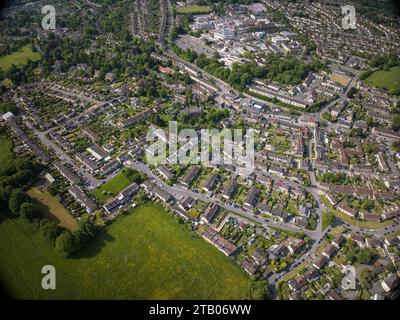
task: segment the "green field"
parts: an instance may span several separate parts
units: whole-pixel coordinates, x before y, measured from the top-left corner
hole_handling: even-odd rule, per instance
[[[42,191],[39,187],[33,187],[27,191],[28,194],[34,201],[38,206],[43,216],[47,218],[72,231],[77,230],[78,228],[78,224],[74,217],[70,214],[58,200],[46,191]]]
[[[120,173],[99,187],[95,189],[92,193],[99,202],[103,203],[115,195],[123,189],[128,186],[132,183],[130,179],[126,176],[126,171],[122,170]]]
[[[196,5],[192,6],[188,6],[176,8],[176,12],[179,14],[193,14],[206,13],[210,13],[211,11],[211,7],[209,6],[203,6]]]
[[[371,74],[368,78],[364,80],[367,83],[375,86],[381,88],[385,88],[389,90],[400,90],[400,66],[398,66],[390,69],[390,71],[380,70],[377,71]]]
[[[6,71],[14,64],[18,67],[25,65],[29,59],[33,61],[35,61],[40,60],[41,56],[39,52],[33,52],[31,47],[27,45],[27,46],[22,47],[17,51],[5,56],[1,57],[0,58],[0,68],[4,71]]]
[[[202,239],[190,235],[185,225],[178,224],[164,209],[154,204],[146,204],[133,210],[130,215],[122,216],[93,240],[76,258],[64,259],[56,254],[53,247],[37,232],[31,224],[21,218],[4,220],[0,224],[0,277],[4,288],[13,298],[26,299],[191,299],[238,299],[245,298],[250,281],[242,269],[216,249]],[[54,265],[57,275],[56,290],[42,290],[41,285],[41,267],[48,264]]]
[[[0,136],[0,162],[2,163],[7,160],[13,158],[12,146],[12,142],[6,137],[2,136]]]

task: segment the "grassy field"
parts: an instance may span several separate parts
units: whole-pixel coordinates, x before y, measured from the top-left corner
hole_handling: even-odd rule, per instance
[[[6,79],[2,81],[1,80],[0,84],[5,86],[8,87],[12,86],[13,84],[12,80],[8,79]]]
[[[298,275],[302,273],[301,272],[309,265],[305,262],[302,263],[287,273],[282,277],[280,281],[282,281],[286,282]]]
[[[399,90],[400,88],[400,66],[396,66],[398,67],[391,68],[390,71],[380,70],[377,71],[373,73],[366,79],[364,81],[369,84],[382,88],[386,88],[389,90],[393,89],[394,90]]]
[[[203,6],[196,5],[192,6],[188,6],[176,8],[176,12],[179,14],[193,14],[206,13],[210,13],[211,11],[211,7],[209,6]]]
[[[40,60],[41,56],[39,52],[33,52],[31,47],[27,45],[27,46],[22,47],[17,51],[5,56],[1,57],[0,58],[0,68],[4,71],[6,71],[14,64],[18,67],[25,65],[29,59],[33,61],[35,61]]]
[[[103,203],[115,195],[123,189],[131,184],[131,182],[124,171],[121,171],[120,173],[110,180],[104,184],[94,190],[93,191],[92,193],[96,198],[99,202]]]
[[[334,212],[330,211],[325,211],[323,212],[322,213],[322,230],[324,230],[328,228],[331,225],[330,220],[331,217],[334,217]]]
[[[2,163],[7,160],[13,158],[12,143],[8,138],[4,136],[0,136],[0,163]]]
[[[46,191],[42,191],[39,187],[34,187],[27,191],[29,196],[33,199],[40,209],[44,217],[49,219],[72,231],[77,230],[78,228],[78,224],[74,217],[68,212],[56,198],[51,195]]]
[[[340,74],[334,73],[330,76],[331,81],[332,80],[335,81],[344,86],[347,86],[348,82],[352,79],[351,78]]]
[[[242,269],[211,245],[200,238],[191,236],[188,232],[186,226],[178,224],[164,209],[152,203],[135,208],[130,215],[122,216],[105,230],[82,251],[77,258],[65,259],[56,254],[53,247],[35,230],[31,224],[21,219],[8,219],[0,222],[0,279],[5,290],[15,298],[34,299],[159,299],[238,299],[245,298],[250,281]],[[41,285],[41,267],[48,264],[52,265],[56,268],[57,278],[57,290],[42,290]]]

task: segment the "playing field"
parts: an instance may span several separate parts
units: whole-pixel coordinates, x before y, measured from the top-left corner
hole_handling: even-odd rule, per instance
[[[7,160],[13,158],[12,146],[12,142],[6,137],[2,136],[0,136],[0,163],[2,163]]]
[[[381,88],[385,88],[389,90],[400,90],[400,66],[396,66],[398,67],[391,68],[390,71],[380,70],[377,71],[371,74],[368,78],[364,80],[367,83],[375,86]]]
[[[19,219],[5,220],[0,223],[0,279],[5,290],[15,298],[36,299],[56,298],[73,299],[236,299],[245,298],[250,280],[242,270],[227,257],[202,239],[190,235],[186,226],[178,224],[164,209],[154,204],[147,204],[133,210],[130,215],[122,216],[103,232],[80,253],[79,257],[64,259],[57,255],[52,247],[29,223]],[[41,285],[41,267],[48,264],[53,265],[57,274],[56,290],[42,290]]]
[[[344,86],[347,86],[348,82],[352,79],[351,78],[337,73],[333,73],[330,77],[331,80],[335,81]]]
[[[29,59],[33,61],[35,61],[40,60],[41,56],[39,52],[33,52],[31,47],[27,45],[27,46],[22,47],[17,51],[5,56],[1,57],[0,58],[0,68],[4,71],[6,71],[14,64],[18,67],[25,65]]]
[[[115,195],[123,189],[128,186],[132,183],[128,177],[127,178],[126,172],[122,170],[120,173],[99,187],[92,191],[93,194],[99,202],[103,203]]]
[[[211,12],[211,7],[209,6],[184,6],[186,7],[182,7],[176,8],[176,12],[179,14],[192,14],[207,13]]]
[[[74,217],[70,214],[58,200],[46,191],[42,191],[39,187],[34,187],[29,189],[27,193],[33,199],[40,209],[44,217],[55,222],[68,229],[73,231],[78,229],[78,224]]]

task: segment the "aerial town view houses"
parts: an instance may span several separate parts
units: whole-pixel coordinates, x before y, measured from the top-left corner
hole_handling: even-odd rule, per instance
[[[0,27],[0,207],[0,283],[7,295],[17,299],[110,299],[395,300],[400,292],[400,19],[391,1],[316,1],[240,0],[230,1],[112,0],[34,1],[12,0],[1,10]],[[241,128],[241,142],[231,142],[233,149],[246,147],[251,132],[254,137],[254,151],[250,174],[241,174],[234,154],[226,153],[227,140],[221,144],[221,156],[231,162],[200,161],[200,146],[179,133],[176,150],[170,148],[170,125],[176,124],[178,132],[192,132],[200,142],[202,130],[230,131]],[[57,271],[57,289],[45,290],[42,286],[42,267],[51,264]],[[356,28],[346,28],[341,7],[352,4],[356,14]],[[43,10],[45,5],[52,5],[55,16]],[[54,19],[55,27],[46,27],[47,19]],[[150,130],[163,133],[147,139]],[[173,161],[185,156],[193,161]],[[165,158],[150,162],[161,153]]]

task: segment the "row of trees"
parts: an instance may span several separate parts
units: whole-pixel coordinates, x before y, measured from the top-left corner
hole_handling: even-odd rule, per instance
[[[89,216],[85,215],[86,216],[81,217],[78,223],[79,227],[77,230],[72,232],[65,230],[60,233],[55,237],[54,242],[56,252],[62,256],[66,258],[70,257],[75,253],[79,251],[85,244],[95,237],[98,231],[98,227],[90,220]],[[56,235],[56,233],[53,233],[52,236]]]
[[[40,209],[24,190],[30,187],[37,178],[38,175],[43,168],[41,165],[27,157],[20,157],[16,158],[12,157],[4,162],[0,168],[0,211],[4,218],[7,216],[25,218],[34,224],[36,228],[40,230],[41,234],[55,246],[55,250],[64,257],[68,257],[79,250],[83,245],[95,236],[97,232],[97,228],[87,215],[79,220],[79,229],[73,232],[71,232],[59,226],[50,220],[41,218]],[[135,179],[139,181],[142,177],[134,171],[127,173],[131,179]]]
[[[368,61],[368,65],[372,68],[381,68],[385,69],[400,65],[400,61],[396,54],[394,53],[389,53],[391,54],[383,55],[379,55],[375,56],[369,60]]]
[[[10,212],[15,217],[24,217],[31,221],[39,217],[39,209],[33,201],[23,190],[33,182],[36,175],[41,170],[41,166],[25,157],[15,159],[12,157],[5,161],[0,168],[0,211],[3,216]]]
[[[219,60],[218,53],[211,58],[207,57],[203,54],[198,55],[195,51],[189,49],[183,50],[175,45],[173,47],[176,53],[184,59],[192,63],[195,63],[198,67],[203,69],[214,76],[223,80],[239,91],[243,91],[247,85],[251,84],[255,78],[266,79],[289,85],[296,85],[302,81],[310,71],[317,71],[326,68],[326,62],[315,60],[309,64],[303,64],[294,57],[286,57],[284,58],[270,54],[266,56],[266,67],[260,66],[254,61],[244,64],[240,64],[234,63],[231,69],[225,68],[223,64]]]
[[[347,174],[340,172],[324,172],[318,177],[320,181],[327,183],[336,184],[347,184],[351,183],[351,179],[349,178]]]
[[[358,263],[365,264],[369,264],[373,262],[377,257],[378,256],[376,251],[370,248],[360,248],[356,245],[355,245],[353,241],[349,240],[351,241],[347,241],[346,246],[343,247],[343,251],[346,259],[350,264]]]

